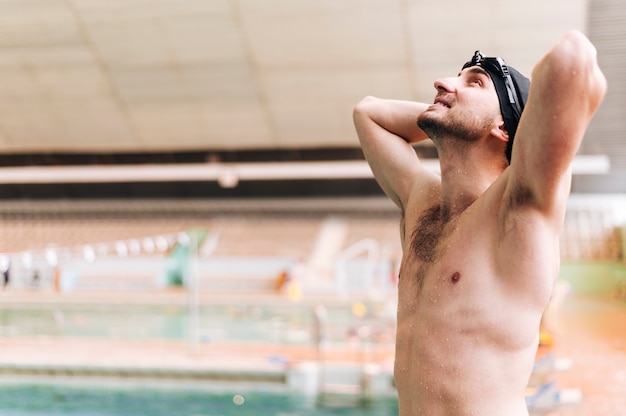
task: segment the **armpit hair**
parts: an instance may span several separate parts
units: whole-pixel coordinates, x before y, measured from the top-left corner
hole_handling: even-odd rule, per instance
[[[506,208],[509,210],[518,208],[531,206],[536,204],[536,200],[535,196],[530,187],[522,184],[518,181],[515,181],[509,194]]]

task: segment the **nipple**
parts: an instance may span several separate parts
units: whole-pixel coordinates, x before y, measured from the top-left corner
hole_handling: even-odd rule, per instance
[[[460,279],[460,277],[461,277],[459,272],[454,272],[451,278],[452,283],[456,284]]]

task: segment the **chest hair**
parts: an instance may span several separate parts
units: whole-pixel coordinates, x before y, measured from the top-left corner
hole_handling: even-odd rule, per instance
[[[446,226],[449,223],[450,217],[448,210],[444,209],[439,204],[426,210],[420,218],[411,236],[411,242],[410,246],[411,252],[419,261],[428,265],[433,263],[437,260],[437,256],[439,244],[442,238],[445,234]]]

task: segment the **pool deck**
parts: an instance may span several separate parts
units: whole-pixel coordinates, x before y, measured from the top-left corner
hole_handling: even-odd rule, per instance
[[[315,362],[319,357],[328,368],[346,365],[363,369],[369,368],[386,377],[391,374],[394,354],[392,343],[364,348],[360,345],[329,346],[319,351],[308,345],[280,346],[263,343],[225,344],[158,340],[135,341],[80,338],[69,339],[0,337],[0,383],[47,379],[56,382],[63,379],[99,383],[127,381],[140,386],[158,384],[205,388],[216,384],[224,388],[245,385],[279,390],[289,383],[290,371],[307,371],[303,364]],[[583,398],[581,404],[542,414],[553,416],[600,416],[625,414],[626,404],[626,300],[606,297],[568,296],[559,310],[554,325],[554,344],[550,351],[555,357],[565,357],[571,360],[571,369],[556,373],[550,377],[560,388],[580,390]],[[124,303],[130,301],[148,304],[185,304],[187,295],[179,293],[149,293],[120,295],[100,294],[1,293],[0,300],[5,308],[35,305],[46,307],[59,302],[78,303]],[[256,303],[277,301],[276,297],[249,295]],[[237,302],[246,302],[246,295],[237,295]],[[325,299],[310,299],[305,301],[314,304]],[[212,300],[204,297],[201,302]]]

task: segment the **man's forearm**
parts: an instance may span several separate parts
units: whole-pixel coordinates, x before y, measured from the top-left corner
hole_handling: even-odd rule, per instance
[[[382,128],[410,143],[415,143],[429,138],[422,129],[417,126],[417,117],[428,108],[427,104],[409,101],[380,99],[375,97],[366,97],[359,102],[355,108],[355,120],[358,116],[367,117]]]

